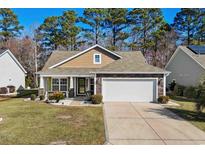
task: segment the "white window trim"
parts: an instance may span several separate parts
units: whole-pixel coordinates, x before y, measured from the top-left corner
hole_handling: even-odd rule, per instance
[[[58,87],[58,91],[63,92],[67,92],[69,90],[65,91],[61,91],[60,87],[61,89],[60,85],[61,87],[60,79],[66,79],[67,81],[67,90],[68,88],[68,79],[66,78],[52,78],[51,85],[51,92],[54,92],[53,87],[53,79],[58,79],[59,84],[58,85],[59,89]]]
[[[93,54],[93,64],[101,64],[101,55],[102,54],[97,53]],[[95,60],[95,56],[98,55],[99,55],[99,62],[96,62]]]

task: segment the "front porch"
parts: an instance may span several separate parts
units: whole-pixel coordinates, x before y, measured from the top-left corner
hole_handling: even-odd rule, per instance
[[[91,76],[87,76],[83,75],[85,76],[40,76],[40,89],[42,89],[46,97],[47,98],[49,94],[50,94],[57,91],[61,92],[64,94],[65,98],[77,98],[75,97],[81,98],[85,97],[89,92],[92,96],[95,92],[95,77],[90,75]]]

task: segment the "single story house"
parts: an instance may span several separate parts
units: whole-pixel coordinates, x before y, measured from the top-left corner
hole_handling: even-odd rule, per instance
[[[174,79],[176,83],[177,83],[184,86],[195,86],[199,85],[201,79],[205,77],[205,46],[200,46],[193,45],[189,46],[179,46],[174,53],[165,67],[166,70],[171,72],[171,73],[167,78],[167,84],[171,83]]]
[[[10,50],[0,50],[0,87],[15,86],[16,90],[20,87],[25,87],[25,83],[26,71],[23,67],[15,57]]]
[[[86,93],[86,91],[91,91],[92,94],[102,94],[104,102],[122,102],[126,101],[133,102],[155,102],[160,95],[166,95],[166,77],[169,73],[169,72],[154,66],[148,64],[145,59],[143,55],[140,51],[133,51],[129,52],[125,51],[124,52],[120,51],[113,52],[99,45],[95,45],[83,51],[54,51],[49,58],[42,70],[38,73],[40,77],[40,88],[44,88],[46,95],[55,91],[60,91],[64,93],[67,98],[69,95],[70,89],[73,89],[74,97],[80,96],[84,96]]]

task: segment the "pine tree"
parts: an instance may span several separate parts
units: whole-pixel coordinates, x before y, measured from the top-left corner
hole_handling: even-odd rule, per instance
[[[42,24],[37,28],[36,33],[36,39],[43,49],[48,50],[53,50],[57,49],[57,47],[61,44],[60,27],[59,21],[59,17],[55,16],[51,16],[51,17],[46,18]]]
[[[8,41],[9,38],[12,38],[18,36],[21,32],[22,29],[23,31],[23,26],[20,26],[19,22],[17,17],[11,9],[5,8],[0,8],[0,39],[2,39],[4,41]]]
[[[82,29],[85,33],[84,37],[91,43],[89,44],[99,44],[101,38],[103,34],[103,30],[102,26],[105,18],[105,9],[89,8],[85,9],[84,8],[83,16],[85,17],[80,17],[80,21],[89,26],[88,28],[84,28]]]
[[[180,12],[177,13],[174,19],[174,23],[171,25],[173,26],[175,30],[178,34],[180,38],[180,41],[184,44],[188,45],[192,44],[193,39],[197,32],[197,28],[198,22],[197,23],[198,13],[198,9],[183,8]]]
[[[111,9],[106,9],[106,15],[105,20],[103,26],[103,27],[107,29],[107,36],[109,36],[109,32],[111,32],[111,39],[112,37],[111,43],[108,47],[113,50],[117,50],[118,48],[117,43],[120,42],[121,42],[128,38],[128,34],[125,30],[127,26],[127,9],[119,8],[113,8]]]
[[[77,37],[80,31],[80,29],[77,25],[76,27],[77,17],[77,16],[75,12],[76,11],[65,11],[61,17],[60,16],[61,33],[61,37],[62,45],[66,47],[67,49],[72,50],[76,50],[77,46]]]
[[[156,44],[157,42],[160,38],[162,34],[163,30],[163,28],[162,28],[165,24],[164,19],[162,13],[160,9],[145,9],[141,8],[139,9],[134,9],[129,12],[129,17],[128,15],[129,22],[131,29],[131,41],[130,45],[132,48],[136,48],[136,47],[140,50],[142,50],[144,55],[145,55],[148,49],[155,47],[156,50]]]
[[[199,11],[198,13],[197,22],[196,27],[197,25],[197,32],[195,36],[194,37],[196,41],[196,43],[194,44],[202,45],[200,44],[205,45],[205,9],[203,8],[201,8],[197,10]]]

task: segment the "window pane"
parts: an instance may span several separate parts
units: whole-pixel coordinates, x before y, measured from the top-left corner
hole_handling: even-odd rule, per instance
[[[94,84],[94,79],[92,77],[90,80],[90,84]]]
[[[59,79],[52,79],[52,90],[55,91],[59,91]]]
[[[99,63],[100,61],[100,55],[95,55],[95,62]]]
[[[67,79],[60,79],[60,91],[67,91]]]

